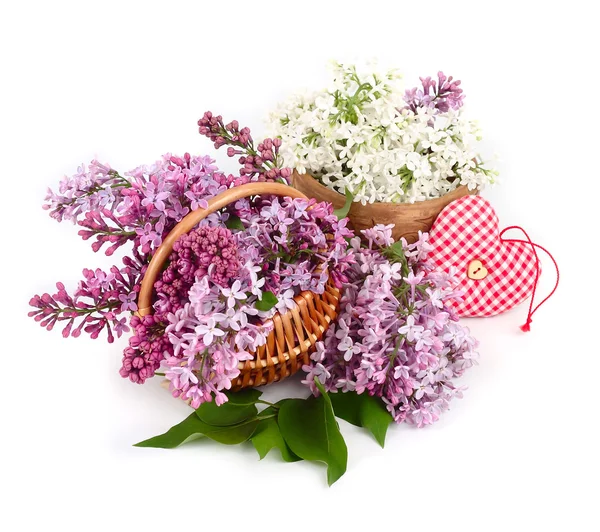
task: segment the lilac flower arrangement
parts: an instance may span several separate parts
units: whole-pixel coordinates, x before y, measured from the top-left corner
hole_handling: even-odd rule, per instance
[[[363,231],[369,247],[363,248],[358,237],[351,239],[355,262],[347,272],[350,281],[345,286],[337,327],[328,329],[323,342],[317,343],[317,350],[311,357],[313,364],[304,368],[307,373],[306,383],[316,393],[315,376],[331,392],[353,392],[381,397],[396,422],[407,422],[420,427],[436,422],[453,398],[462,396],[462,388],[454,384],[454,380],[475,363],[478,355],[475,351],[477,343],[445,302],[461,296],[454,289],[453,275],[433,271],[427,261],[427,254],[432,249],[427,242],[428,234],[422,234],[416,243],[407,246],[405,241],[394,243],[391,237],[392,226],[379,226]]]
[[[430,248],[427,234],[421,234],[415,245],[392,241],[392,226],[376,226],[363,232],[366,248],[361,238],[348,236],[350,253],[334,258],[336,251],[330,254],[332,264],[339,260],[345,265],[338,279],[344,286],[337,326],[328,328],[311,357],[311,363],[302,368],[306,373],[303,381],[313,393],[306,399],[286,399],[273,403],[263,400],[258,389],[245,389],[235,394],[218,392],[219,382],[207,383],[210,379],[195,366],[207,358],[195,356],[191,366],[183,351],[199,351],[190,341],[209,351],[215,342],[221,347],[209,359],[226,367],[224,371],[210,370],[226,379],[237,362],[235,349],[224,340],[257,343],[254,335],[248,340],[240,334],[256,315],[245,311],[254,282],[250,279],[253,268],[226,289],[206,275],[190,292],[190,301],[169,317],[168,330],[177,336],[169,377],[174,394],[185,393],[196,410],[165,433],[138,443],[139,447],[174,448],[196,437],[206,437],[228,445],[250,441],[262,458],[274,448],[278,448],[284,461],[310,460],[327,463],[327,478],[330,486],[346,472],[348,452],[336,418],[367,429],[383,447],[389,424],[405,422],[420,427],[436,422],[454,397],[461,397],[463,389],[455,380],[477,361],[476,342],[445,302],[461,296],[454,289],[454,275],[435,273],[426,260]],[[274,215],[273,204],[264,206],[261,214],[273,226],[298,217],[306,209],[291,206],[292,200],[283,200],[287,213]],[[242,240],[251,246],[257,242],[251,232],[244,230]],[[295,285],[298,270],[287,275],[284,288]],[[244,262],[244,246],[239,246],[235,255],[240,265]],[[199,309],[201,313],[212,312],[209,321],[197,320]],[[215,401],[207,402],[204,395],[215,394]],[[243,216],[247,228],[252,217]],[[200,386],[201,373],[205,384]],[[273,212],[271,219],[265,210]]]
[[[330,204],[290,198],[255,198],[236,202],[232,216],[241,228],[232,230],[221,226],[201,226],[177,240],[169,261],[169,265],[155,285],[157,296],[154,318],[165,324],[164,334],[169,338],[170,344],[165,351],[165,374],[173,395],[190,402],[194,408],[213,397],[218,405],[228,401],[224,392],[239,374],[238,363],[253,358],[252,352],[264,344],[273,325],[270,319],[277,310],[285,311],[296,306],[294,297],[306,289],[321,295],[329,278],[340,286],[348,280],[344,272],[353,264],[353,252],[347,249],[346,238],[354,234],[346,228],[346,220],[338,221]]]
[[[476,342],[445,302],[458,297],[452,276],[434,272],[426,260],[429,249],[426,233],[413,246],[391,240],[391,226],[379,226],[363,231],[363,242],[347,226],[351,197],[341,211],[334,211],[331,203],[268,196],[243,198],[210,215],[177,240],[153,287],[152,314],[139,316],[137,304],[142,279],[154,254],[171,230],[191,211],[208,207],[208,200],[227,189],[253,182],[277,181],[286,183],[292,172],[283,166],[281,139],[266,139],[255,146],[249,129],[207,111],[198,122],[200,134],[209,138],[217,149],[226,145],[228,157],[239,157],[239,176],[222,174],[210,157],[165,155],[160,161],[122,174],[97,160],[61,182],[57,192],[49,190],[44,207],[56,221],[69,220],[80,227],[79,235],[110,256],[123,247],[123,264],[106,270],[83,269],[83,278],[71,296],[59,281],[56,292],[33,296],[29,315],[49,330],[61,323],[65,337],[86,333],[95,339],[105,330],[109,342],[131,331],[119,375],[141,385],[157,374],[165,377],[172,395],[187,402],[195,411],[164,434],[136,444],[141,447],[172,448],[201,436],[229,445],[251,441],[261,458],[277,447],[285,461],[308,460],[326,462],[329,485],[337,481],[346,471],[347,449],[335,417],[369,429],[382,446],[390,423],[404,421],[420,427],[433,423],[462,390],[454,380],[476,362]],[[240,364],[253,358],[274,326],[274,314],[296,308],[297,295],[306,290],[322,295],[329,281],[343,289],[338,324],[329,326],[305,370],[304,382],[313,393],[308,399],[285,399],[274,404],[261,399],[260,391],[249,388],[231,393],[232,382],[240,375]],[[437,83],[425,78],[422,90],[408,91],[406,104],[434,112],[460,107],[462,96],[457,82],[440,78]]]
[[[253,358],[253,352],[266,341],[274,313],[295,307],[294,297],[305,289],[322,294],[329,279],[341,287],[353,259],[345,239],[354,235],[334,213],[331,205],[310,200],[264,197],[244,199],[204,219],[196,228],[176,241],[167,265],[154,286],[153,316],[136,317],[138,291],[151,257],[175,225],[192,210],[209,206],[207,200],[229,188],[255,181],[286,181],[291,171],[278,167],[279,140],[265,139],[255,148],[248,128],[240,128],[236,121],[226,125],[208,111],[199,122],[218,147],[226,141],[236,146],[234,155],[242,153],[240,176],[221,174],[210,157],[168,156],[150,166],[142,166],[124,174],[96,161],[61,182],[57,193],[49,190],[44,207],[56,221],[70,220],[81,227],[79,234],[85,240],[92,239],[94,252],[103,248],[107,256],[128,243],[130,249],[121,267],[114,266],[107,272],[87,269],[73,296],[68,294],[63,283],[57,283],[57,293],[34,296],[29,303],[35,308],[29,315],[49,330],[61,322],[64,336],[79,336],[83,330],[96,339],[104,329],[109,342],[132,329],[119,374],[141,385],[162,367],[173,396],[183,398],[195,407],[214,398],[217,404],[225,403],[232,380],[239,375],[238,363]]]

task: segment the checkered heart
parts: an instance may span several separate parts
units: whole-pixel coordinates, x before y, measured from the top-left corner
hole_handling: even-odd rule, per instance
[[[502,239],[497,215],[489,202],[480,196],[467,195],[451,203],[440,213],[431,230],[429,241],[434,247],[431,258],[437,269],[448,272],[453,265],[458,270],[459,288],[464,294],[464,302],[453,301],[453,306],[459,315],[467,317],[480,316],[492,316],[509,310],[529,297],[534,289],[538,261],[532,245],[523,241],[506,241]]]

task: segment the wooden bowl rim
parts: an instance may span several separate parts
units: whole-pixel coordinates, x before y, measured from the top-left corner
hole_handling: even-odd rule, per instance
[[[466,185],[460,185],[459,187],[437,198],[433,198],[412,203],[375,202],[364,205],[358,202],[353,203],[351,209],[356,207],[366,210],[373,209],[377,210],[382,209],[403,210],[414,210],[421,209],[426,206],[436,209],[439,208],[443,209],[448,203],[466,195],[477,193],[477,189],[470,191]],[[322,184],[309,173],[300,173],[295,170],[293,170],[293,184],[296,178],[306,181],[307,179],[311,180],[316,188],[326,190],[325,194],[336,195],[339,202],[344,203],[346,198],[338,192]],[[325,198],[326,201],[333,202],[326,198]]]

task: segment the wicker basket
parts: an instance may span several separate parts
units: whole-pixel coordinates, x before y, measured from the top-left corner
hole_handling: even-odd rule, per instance
[[[320,340],[330,323],[336,318],[339,306],[340,292],[329,279],[323,294],[318,294],[308,291],[302,292],[295,297],[296,307],[283,313],[277,312],[272,319],[274,326],[267,338],[266,344],[258,348],[253,359],[239,363],[240,375],[232,384],[232,390],[263,385],[278,381],[294,374],[305,364],[309,364],[309,356],[314,350],[316,342]],[[287,196],[294,198],[307,198],[304,194],[288,186],[274,183],[250,183],[226,191],[209,200],[207,208],[193,211],[180,221],[167,236],[152,258],[142,281],[138,302],[138,315],[143,316],[152,313],[152,297],[154,284],[177,239],[183,234],[188,232],[207,216],[240,199],[252,196],[263,195]]]
[[[358,233],[360,230],[372,227],[377,224],[395,224],[391,234],[396,241],[403,237],[411,244],[418,239],[418,231],[428,232],[439,213],[451,202],[463,196],[470,194],[476,194],[477,190],[469,191],[466,186],[461,186],[453,191],[439,198],[413,203],[387,203],[379,202],[363,205],[359,203],[353,203],[348,214],[350,222],[349,226]],[[333,204],[336,209],[344,206],[345,197],[320,183],[309,174],[300,174],[294,171],[293,176],[294,187],[308,196],[321,201],[326,201]]]

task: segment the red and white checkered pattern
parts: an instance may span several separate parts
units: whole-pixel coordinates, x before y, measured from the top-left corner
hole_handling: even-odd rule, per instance
[[[430,232],[430,243],[435,247],[430,257],[438,270],[447,271],[453,266],[458,269],[459,289],[464,292],[464,302],[451,302],[458,314],[467,317],[478,316],[482,317],[495,315],[507,311],[523,301],[531,295],[535,283],[537,261],[531,246],[526,242],[505,242],[500,237],[498,218],[491,204],[481,196],[467,195],[451,203],[440,213]],[[489,272],[485,279],[475,280],[468,277],[467,270],[470,263],[477,258]]]

